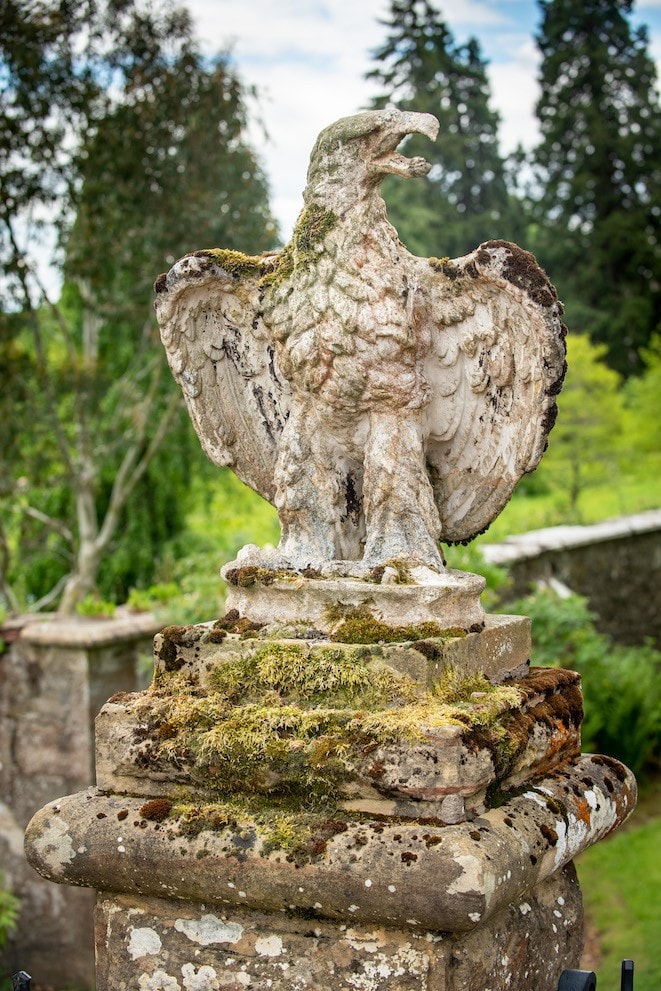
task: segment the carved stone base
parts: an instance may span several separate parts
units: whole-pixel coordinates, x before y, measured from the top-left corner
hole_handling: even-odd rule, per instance
[[[337,621],[338,609],[364,609],[379,621],[392,626],[400,626],[403,621],[412,626],[433,622],[445,629],[454,628],[473,630],[482,628],[485,614],[479,600],[486,581],[480,576],[453,570],[438,573],[420,567],[406,576],[403,582],[384,583],[366,579],[306,577],[295,572],[281,573],[253,566],[237,567],[229,565],[222,570],[229,587],[227,609],[235,609],[243,616],[260,623],[305,623],[322,632],[330,632]]]
[[[200,904],[149,897],[100,894],[96,910],[98,991],[132,988],[149,991],[217,991],[221,988],[277,991],[333,989],[337,991],[475,991],[511,988],[555,991],[561,970],[578,966],[583,938],[581,896],[573,865],[569,865],[469,934],[449,934],[436,931],[347,924],[278,913],[274,914],[238,909],[217,909]]]

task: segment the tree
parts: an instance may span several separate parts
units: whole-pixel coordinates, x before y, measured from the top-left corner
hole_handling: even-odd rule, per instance
[[[620,388],[620,376],[604,363],[606,347],[592,344],[587,335],[570,334],[567,339],[568,353],[567,361],[568,369],[563,389],[558,398],[559,413],[557,422],[550,437],[549,448],[538,471],[542,479],[552,480],[556,487],[566,492],[572,521],[579,518],[579,499],[586,486],[597,479],[601,481],[610,473],[614,478],[617,473],[617,449],[624,422],[624,406]]]
[[[646,29],[633,30],[628,18],[633,0],[540,0],[542,23],[537,40],[542,53],[541,96],[537,106],[542,138],[533,155],[539,191],[535,214],[542,232],[538,250],[543,263],[560,283],[561,295],[578,304],[569,317],[572,327],[607,345],[609,363],[624,375],[640,369],[639,353],[661,321],[661,115],[654,63],[649,55]]]
[[[382,23],[390,30],[386,42],[372,54],[377,66],[367,74],[384,89],[372,102],[377,108],[394,105],[401,109],[433,113],[441,123],[439,139],[433,146],[421,136],[411,136],[406,143],[406,155],[421,155],[433,164],[427,182],[407,183],[389,177],[384,183],[384,195],[392,221],[407,245],[419,254],[460,256],[490,238],[521,239],[520,212],[506,189],[504,164],[498,149],[498,115],[489,105],[490,94],[485,64],[475,39],[458,46],[441,16],[427,0],[392,0],[390,19]]]
[[[5,376],[21,401],[9,407],[4,428],[15,442],[1,457],[6,525],[0,529],[0,562],[14,549],[14,566],[5,567],[0,590],[13,606],[20,597],[44,606],[61,594],[60,610],[67,612],[94,589],[112,548],[114,565],[125,559],[124,575],[111,567],[113,591],[125,591],[126,578],[149,564],[154,542],[181,525],[195,447],[169,375],[151,311],[151,284],[156,276],[187,250],[217,244],[252,251],[272,245],[276,231],[268,206],[266,182],[245,137],[247,95],[223,57],[205,61],[197,48],[187,13],[174,7],[142,4],[142,0],[92,0],[76,5],[47,1],[9,0],[0,7],[0,250],[11,307],[0,315],[0,347]],[[39,257],[39,229],[55,233],[54,262],[65,280],[61,295],[48,290]]]

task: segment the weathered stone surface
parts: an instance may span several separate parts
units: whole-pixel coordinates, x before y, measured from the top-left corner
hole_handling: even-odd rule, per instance
[[[88,790],[40,810],[27,828],[26,847],[30,863],[44,876],[60,883],[88,886],[98,890],[172,897],[220,906],[245,906],[262,911],[292,910],[317,913],[318,917],[360,923],[458,932],[471,930],[519,898],[625,820],[635,805],[635,781],[620,763],[604,757],[583,757],[472,822],[445,826],[423,821],[357,821],[346,815],[344,823],[321,823],[310,831],[308,846],[294,854],[276,844],[266,846],[267,831],[249,820],[191,834],[178,814],[156,822],[145,818],[143,800]]]
[[[359,645],[363,653],[372,653],[379,661],[429,687],[434,684],[449,666],[464,674],[483,673],[492,683],[523,677],[529,668],[531,648],[530,621],[528,617],[486,614],[481,631],[446,638],[430,636],[421,641]],[[244,656],[261,649],[264,640],[274,638],[283,644],[294,643],[314,657],[331,642],[318,631],[306,630],[304,625],[298,624],[296,639],[283,622],[244,634],[219,632],[214,622],[186,627],[171,627],[157,634],[154,640],[154,665],[156,674],[174,670],[184,670],[203,687],[208,687],[210,675],[218,664],[240,653]],[[356,650],[356,645],[333,641],[333,648],[351,652]],[[396,624],[402,623],[407,617],[399,613]]]
[[[559,669],[532,669],[525,679],[512,683],[513,693],[506,695],[500,716],[491,724],[470,726],[457,721],[450,709],[445,725],[419,724],[419,743],[408,738],[385,744],[365,742],[351,756],[345,754],[343,774],[335,773],[336,788],[344,810],[409,818],[434,817],[453,824],[485,811],[486,790],[497,785],[504,792],[545,774],[579,753],[582,704],[578,675]],[[158,754],[164,734],[171,744],[174,731],[165,714],[166,723],[150,720],[147,696],[121,696],[107,703],[97,718],[97,783],[103,790],[149,797],[172,796],[175,784],[179,798],[216,800],[224,793],[241,791],[239,784],[219,786],[212,769],[198,770],[185,742],[164,756]],[[272,795],[290,794],[305,773],[300,758],[306,742],[301,739],[290,774],[283,766],[269,772],[260,786],[258,774],[252,777],[251,788]],[[204,653],[185,669],[188,680],[199,670],[205,683],[210,679],[208,656]],[[254,641],[233,641],[233,650],[219,656],[230,657],[238,650],[254,656]],[[197,699],[209,698],[208,713],[213,712],[214,696],[197,690]],[[475,692],[474,709],[480,708],[482,692]],[[460,717],[471,710],[465,706],[454,714]],[[288,724],[284,732],[288,739],[295,733]],[[235,757],[240,760],[240,742],[236,740]],[[218,721],[225,715],[221,704]]]
[[[267,624],[278,623],[305,623],[323,632],[330,632],[336,623],[328,615],[339,607],[367,608],[377,620],[392,626],[400,625],[404,616],[408,626],[436,622],[443,628],[457,628],[465,630],[482,627],[485,614],[479,600],[486,583],[482,577],[449,569],[438,573],[427,570],[421,580],[403,584],[377,584],[373,582],[348,578],[306,578],[301,575],[270,580],[265,584],[258,580],[246,586],[229,583],[226,606],[254,621]],[[234,567],[226,565],[222,572],[227,578]]]
[[[121,689],[132,691],[140,687],[137,676],[138,652],[147,649],[158,626],[153,616],[141,615],[109,620],[57,620],[41,617],[23,617],[7,622],[0,634],[10,647],[0,655],[0,819],[0,873],[21,902],[18,928],[0,951],[0,969],[5,974],[24,969],[57,987],[90,987],[94,981],[94,954],[92,924],[93,893],[56,887],[37,876],[24,858],[22,830],[36,809],[64,793],[87,787],[93,780],[93,719],[108,695]]]
[[[484,991],[488,987],[508,987],[541,991],[555,991],[561,970],[578,964],[582,940],[580,893],[572,866],[568,866],[471,934],[459,936],[439,932],[350,925],[338,927],[319,919],[245,911],[239,908],[227,910],[151,897],[100,894],[96,912],[98,956],[97,991],[120,991],[131,988],[147,991],[215,991],[221,988],[251,988],[255,991],[290,991],[294,988],[324,991],[329,988],[352,991]]]
[[[388,222],[379,184],[388,173],[407,178],[425,175],[430,166],[421,158],[408,159],[395,150],[409,132],[435,138],[439,124],[433,116],[388,108],[342,119],[321,132],[312,153],[302,211],[291,242],[279,254],[250,257],[218,248],[188,254],[156,282],[156,310],[169,361],[205,451],[216,464],[228,466],[278,508],[282,534],[277,552],[253,550],[246,564],[303,570],[360,561],[366,572],[405,561],[444,571],[438,541],[466,541],[485,529],[506,504],[522,474],[537,467],[555,416],[555,402],[565,371],[562,307],[548,279],[531,254],[506,241],[488,241],[465,257],[451,261],[410,256]],[[281,600],[272,586],[262,598]]]

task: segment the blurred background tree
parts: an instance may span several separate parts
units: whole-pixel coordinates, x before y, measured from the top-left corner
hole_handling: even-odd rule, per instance
[[[202,471],[203,460],[166,366],[150,304],[153,277],[189,249],[220,244],[250,251],[272,246],[276,236],[264,175],[245,137],[248,95],[224,58],[202,59],[187,12],[166,4],[148,6],[137,0],[90,0],[74,5],[48,1],[8,0],[0,8],[0,260],[5,273],[5,307],[0,316],[0,356],[12,401],[3,401],[0,501],[5,524],[0,530],[1,591],[10,606],[42,607],[58,600],[66,613],[97,588],[106,596],[122,599],[131,585],[149,580],[164,540],[185,526],[191,475]],[[65,281],[61,292],[49,290],[34,252],[54,248],[42,235],[55,232],[54,261]]]
[[[594,342],[606,344],[609,364],[625,376],[641,370],[640,352],[661,323],[661,116],[655,64],[650,55],[646,28],[633,29],[629,17],[633,0],[540,0],[542,20],[537,40],[542,55],[540,100],[536,103],[542,139],[531,155],[536,179],[532,190],[531,211],[536,233],[534,250],[551,273],[572,313],[572,330],[588,333]]]
[[[426,0],[392,0],[389,19],[381,23],[388,29],[387,41],[373,52],[374,67],[367,75],[384,89],[373,102],[375,109],[393,105],[401,109],[432,113],[441,121],[438,141],[433,144],[418,134],[405,140],[406,155],[424,157],[433,164],[427,182],[406,182],[387,176],[382,188],[390,219],[411,251],[420,255],[461,256],[483,241],[496,237],[520,241],[525,232],[521,207],[507,189],[504,163],[498,148],[499,115],[490,107],[490,89],[478,42],[472,38],[464,45],[457,44],[438,10]]]

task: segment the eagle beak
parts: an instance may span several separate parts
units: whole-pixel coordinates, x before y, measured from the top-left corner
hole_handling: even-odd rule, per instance
[[[395,151],[397,147],[409,134],[420,133],[432,140],[436,139],[440,126],[438,120],[431,114],[411,112],[397,112],[393,116],[392,125],[386,129],[372,165],[373,174],[379,178],[391,173],[408,179],[428,175],[432,165],[421,157],[409,158]]]

